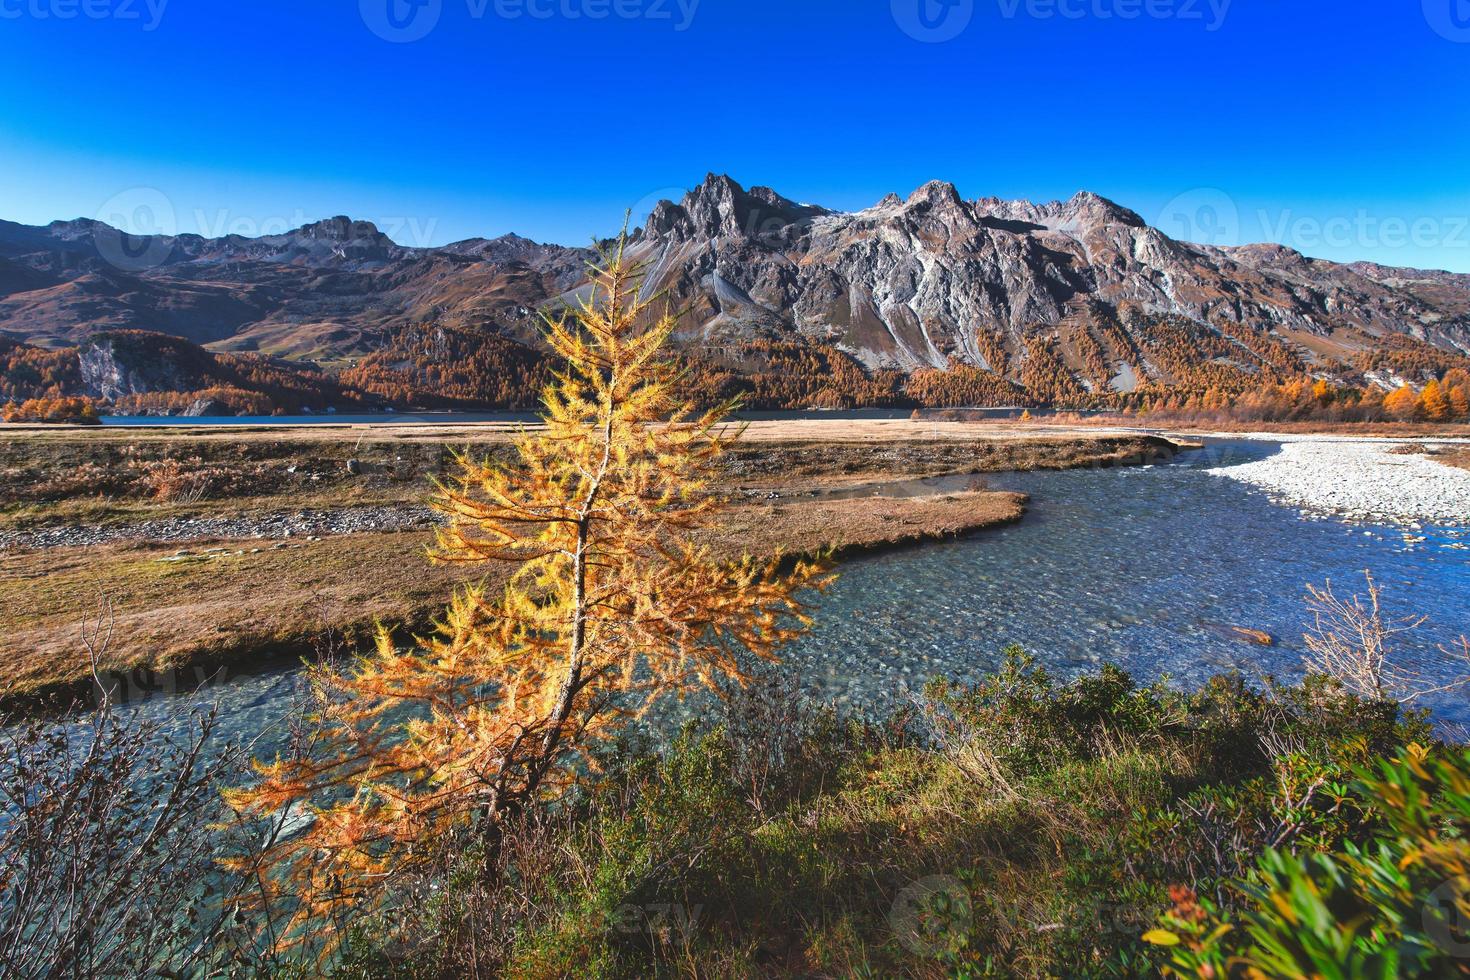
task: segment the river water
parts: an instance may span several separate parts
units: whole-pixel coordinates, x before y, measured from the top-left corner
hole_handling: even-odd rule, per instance
[[[913,696],[929,676],[974,677],[998,666],[1004,646],[1017,642],[1059,675],[1074,675],[1113,661],[1147,682],[1163,676],[1190,687],[1224,670],[1292,679],[1298,675],[1308,617],[1302,601],[1307,584],[1331,580],[1340,597],[1363,589],[1363,570],[1371,570],[1385,592],[1385,607],[1393,615],[1423,614],[1431,620],[1404,643],[1411,656],[1425,656],[1470,628],[1470,529],[1429,526],[1417,531],[1308,518],[1241,483],[1205,471],[1254,460],[1278,450],[1272,442],[1216,442],[1169,463],[1148,467],[986,476],[990,487],[1027,492],[1032,502],[1022,523],[953,541],[885,553],[845,562],[838,583],[815,607],[815,630],[785,651],[784,660],[815,693],[853,707],[880,710]],[[258,749],[269,751],[298,680],[291,671],[280,670],[230,679],[190,695],[155,698],[128,707],[145,716],[181,721],[193,704],[219,699],[227,734],[259,739]],[[1440,720],[1470,724],[1470,699],[1460,693],[1429,702]],[[1244,642],[1231,628],[1237,626],[1270,633],[1277,642],[1269,647]],[[887,493],[934,492],[932,483],[869,488]]]
[[[791,657],[822,679],[822,687],[850,699],[902,697],[935,673],[963,679],[996,668],[1004,645],[1018,643],[1061,675],[1076,674],[1112,661],[1144,680],[1166,676],[1187,688],[1225,670],[1295,679],[1304,652],[1302,634],[1309,621],[1303,602],[1307,584],[1331,580],[1339,597],[1365,591],[1363,572],[1370,569],[1385,593],[1385,608],[1394,616],[1427,615],[1430,621],[1404,643],[1408,654],[1422,658],[1470,629],[1470,533],[1465,528],[1427,527],[1417,531],[1306,518],[1251,487],[1205,470],[1259,459],[1277,450],[1273,443],[1217,442],[1163,466],[1020,474],[989,478],[990,486],[1029,493],[1032,501],[1022,523],[957,541],[852,562],[818,612],[816,628]],[[1470,723],[1470,702],[1463,693],[1432,703],[1444,719]],[[1270,633],[1277,642],[1271,648],[1249,643],[1231,629],[1237,626]]]

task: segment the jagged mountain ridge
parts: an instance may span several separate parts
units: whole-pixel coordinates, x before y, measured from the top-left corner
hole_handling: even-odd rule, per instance
[[[685,315],[679,339],[691,352],[740,372],[753,364],[752,344],[801,345],[842,352],[871,372],[914,372],[958,366],[988,371],[1051,399],[1130,390],[1142,383],[1233,386],[1304,372],[1363,378],[1353,355],[1411,341],[1462,354],[1470,351],[1470,276],[1314,260],[1276,244],[1221,248],[1174,241],[1125,208],[1087,191],[1052,203],[963,198],[952,184],[936,181],[854,213],[829,210],[712,174],[677,202],[661,201],[633,236],[632,253],[649,265],[648,289],[664,289]],[[0,221],[0,334],[45,346],[75,345],[99,330],[140,329],[168,333],[223,352],[252,351],[339,367],[390,349],[407,330],[440,327],[534,348],[539,310],[577,295],[591,251],[537,243],[512,235],[423,249],[399,246],[370,223],[336,217],[272,237],[128,237],[96,221],[77,220],[37,228]]]
[[[863,212],[838,213],[796,204],[760,187],[747,193],[727,178],[712,176],[680,204],[660,204],[639,236],[638,249],[660,284],[694,309],[703,339],[716,345],[741,334],[791,332],[837,345],[871,368],[942,368],[955,361],[1010,372],[1039,345],[1057,344],[1067,367],[1086,384],[1088,371],[1076,349],[1092,334],[1109,368],[1127,366],[1168,382],[1170,370],[1147,357],[1158,321],[1177,318],[1188,332],[1229,342],[1245,371],[1269,365],[1268,350],[1285,364],[1295,355],[1305,366],[1331,370],[1345,353],[1372,348],[1389,335],[1403,335],[1458,352],[1470,351],[1470,276],[1334,264],[1275,245],[1217,248],[1173,241],[1125,208],[1085,191],[1062,203],[962,199],[952,184],[931,181],[903,200],[893,194]]]

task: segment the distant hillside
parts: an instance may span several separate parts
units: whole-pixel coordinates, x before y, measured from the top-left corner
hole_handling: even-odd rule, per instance
[[[1127,209],[1085,191],[1062,203],[962,199],[952,185],[936,181],[858,212],[836,212],[712,175],[678,202],[661,202],[634,236],[633,253],[648,263],[651,288],[665,289],[685,319],[678,339],[698,389],[742,392],[760,406],[1011,403],[1106,404],[1145,390],[1241,392],[1310,375],[1346,385],[1391,388],[1470,363],[1470,276],[1315,260],[1274,244],[1221,249],[1172,240]],[[539,312],[578,297],[590,250],[539,244],[514,235],[422,249],[400,247],[370,223],[337,217],[272,237],[130,237],[95,221],[80,220],[33,227],[0,221],[0,338],[67,353],[49,379],[7,368],[0,395],[11,398],[52,388],[102,399],[223,388],[257,392],[270,401],[481,407],[529,404],[544,373],[538,340]],[[190,342],[187,349],[130,333],[126,386],[110,385],[82,367],[96,335],[120,331],[142,331]],[[37,352],[0,361],[40,363],[49,355]]]

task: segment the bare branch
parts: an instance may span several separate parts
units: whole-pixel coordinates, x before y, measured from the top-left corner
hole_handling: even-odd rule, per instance
[[[1308,652],[1304,662],[1309,671],[1332,679],[1350,694],[1374,700],[1392,700],[1406,705],[1429,695],[1457,690],[1470,684],[1470,641],[1462,638],[1457,648],[1438,647],[1440,656],[1418,666],[1402,657],[1396,647],[1397,638],[1414,632],[1428,620],[1422,616],[1390,620],[1383,614],[1380,588],[1369,572],[1365,572],[1367,595],[1341,599],[1334,594],[1330,580],[1320,587],[1308,585],[1307,605],[1315,620],[1312,628],[1304,637]]]

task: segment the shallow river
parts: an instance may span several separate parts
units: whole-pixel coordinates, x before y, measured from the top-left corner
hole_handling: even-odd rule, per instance
[[[988,476],[989,486],[1026,492],[1033,500],[1022,523],[957,540],[847,561],[837,585],[819,602],[813,634],[787,650],[785,660],[819,693],[851,705],[877,708],[912,695],[928,676],[970,677],[994,668],[1006,643],[1019,643],[1058,673],[1072,674],[1114,661],[1147,681],[1164,675],[1187,687],[1223,670],[1294,678],[1301,662],[1305,585],[1331,579],[1340,597],[1362,589],[1362,570],[1371,569],[1383,588],[1389,613],[1429,615],[1430,621],[1407,644],[1422,654],[1470,629],[1470,531],[1464,528],[1399,529],[1308,519],[1238,482],[1205,472],[1206,468],[1257,459],[1277,450],[1272,443],[1218,442],[1163,466]],[[156,698],[135,708],[143,714],[176,719],[198,700],[219,697],[229,732],[269,743],[295,682],[291,674],[278,672],[232,679],[191,697]],[[1431,703],[1442,720],[1470,723],[1470,699],[1461,693]],[[1266,632],[1277,639],[1272,647],[1248,644],[1231,632],[1232,625]]]
[[[1470,532],[1463,528],[1400,529],[1309,519],[1239,482],[1204,472],[1207,468],[1262,458],[1276,450],[1275,443],[1218,443],[1157,467],[1006,475],[988,479],[991,486],[1031,494],[1027,517],[1020,524],[948,543],[851,562],[819,612],[816,630],[794,655],[819,674],[827,687],[849,697],[894,695],[934,674],[962,677],[995,668],[1002,646],[1014,641],[1063,674],[1114,661],[1145,680],[1164,674],[1187,687],[1225,670],[1293,678],[1301,661],[1305,586],[1331,579],[1339,596],[1363,591],[1363,571],[1370,568],[1384,590],[1389,612],[1431,617],[1409,645],[1424,653],[1470,629]],[[1470,704],[1462,695],[1436,704],[1443,717],[1470,722]],[[1232,625],[1266,632],[1277,639],[1272,648],[1249,644],[1232,634]]]

